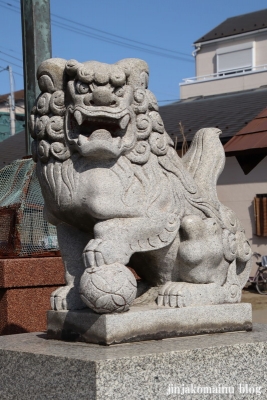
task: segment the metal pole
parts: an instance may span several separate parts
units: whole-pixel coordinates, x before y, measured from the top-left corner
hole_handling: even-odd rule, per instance
[[[8,97],[9,103],[10,121],[10,131],[12,136],[15,135],[15,110],[14,91],[14,84],[12,71],[12,67],[10,66],[8,66],[9,75],[10,85],[10,96]]]
[[[40,92],[36,79],[36,75],[37,69],[41,62],[51,57],[51,33],[50,10],[50,0],[21,0],[22,29],[23,43],[24,84],[25,108],[25,127],[26,151],[27,155],[31,155],[31,138],[29,133],[28,122],[30,113],[36,98]]]

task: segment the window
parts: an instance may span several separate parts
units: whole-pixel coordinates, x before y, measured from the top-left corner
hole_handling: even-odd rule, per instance
[[[254,199],[254,213],[255,217],[256,235],[259,236],[267,236],[267,194],[257,194],[255,198]]]
[[[251,71],[253,67],[253,43],[251,42],[240,45],[237,45],[221,48],[216,51],[216,55],[217,73],[223,73],[220,75],[226,75],[239,73],[245,71]]]

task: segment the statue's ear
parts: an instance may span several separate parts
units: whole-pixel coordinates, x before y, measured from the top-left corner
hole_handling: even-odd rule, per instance
[[[124,59],[116,63],[119,67],[124,69],[125,72],[127,77],[127,83],[135,88],[140,88],[147,89],[148,85],[149,71],[148,64],[144,61],[140,59],[134,58],[127,58],[129,59]]]
[[[52,58],[46,60],[42,62],[38,68],[37,72],[37,76],[39,87],[42,92],[47,92],[52,93],[58,90],[64,90],[66,78],[65,77],[65,70],[66,60],[59,58]]]

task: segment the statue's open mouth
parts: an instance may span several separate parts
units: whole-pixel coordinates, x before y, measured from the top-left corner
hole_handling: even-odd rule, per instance
[[[96,110],[88,112],[88,111],[81,108],[76,108],[75,111],[69,107],[66,120],[66,128],[67,138],[70,144],[75,145],[76,149],[84,156],[98,152],[107,150],[116,156],[121,154],[122,150],[132,148],[135,142],[135,138],[130,113],[128,109],[114,113]]]

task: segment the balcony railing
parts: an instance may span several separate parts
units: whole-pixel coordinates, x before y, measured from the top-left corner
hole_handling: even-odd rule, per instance
[[[248,74],[260,72],[265,71],[267,71],[267,64],[266,64],[255,67],[251,67],[247,66],[248,67],[241,68],[225,71],[221,71],[213,74],[207,75],[188,78],[184,78],[182,83],[179,84],[182,85],[197,83],[217,79],[230,78],[228,77],[240,76]]]

